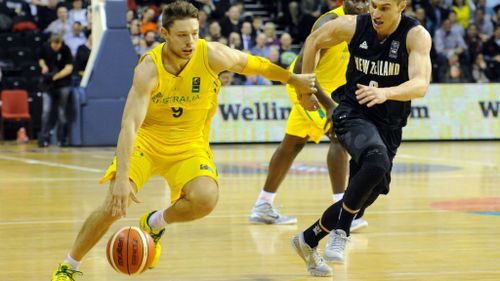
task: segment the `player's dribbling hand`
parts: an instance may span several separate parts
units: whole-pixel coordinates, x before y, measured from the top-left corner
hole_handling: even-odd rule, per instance
[[[379,104],[384,103],[387,99],[387,97],[383,88],[372,87],[359,84],[357,84],[358,89],[355,91],[356,97],[358,101],[359,104],[365,104],[368,106],[366,107],[371,107],[377,104]]]
[[[314,73],[308,74],[298,74],[292,73],[288,82],[290,84],[295,87],[297,93],[315,93],[317,90],[315,86],[316,75]]]
[[[129,199],[137,203],[141,203],[135,195],[135,191],[129,180],[121,182],[116,181],[114,185],[111,190],[111,199],[106,207],[106,210],[111,212],[113,217],[122,217],[126,216],[129,203]]]

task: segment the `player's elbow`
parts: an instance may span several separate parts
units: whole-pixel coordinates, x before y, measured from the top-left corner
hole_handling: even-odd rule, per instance
[[[419,79],[418,81],[418,85],[416,93],[417,94],[417,98],[421,98],[425,96],[428,90],[430,83],[430,81],[426,79]]]

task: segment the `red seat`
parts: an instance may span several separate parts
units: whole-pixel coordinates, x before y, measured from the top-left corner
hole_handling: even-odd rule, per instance
[[[4,140],[4,129],[3,129],[5,121],[28,121],[28,131],[29,137],[32,137],[31,130],[32,132],[32,119],[29,110],[28,93],[24,90],[17,89],[15,90],[3,90],[1,93],[1,100],[2,108],[1,106],[0,127],[0,140]]]

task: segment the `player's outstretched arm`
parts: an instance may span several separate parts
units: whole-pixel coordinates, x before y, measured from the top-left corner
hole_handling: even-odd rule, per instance
[[[125,216],[129,201],[129,198],[137,202],[139,202],[129,181],[129,176],[130,160],[132,153],[136,135],[146,115],[149,103],[151,91],[157,86],[157,78],[156,67],[150,56],[146,56],[142,62],[137,66],[134,74],[133,83],[129,91],[122,118],[121,128],[118,140],[116,153],[117,161],[117,168],[114,188],[112,191],[112,199],[107,207],[113,216]]]
[[[430,53],[432,42],[429,33],[421,26],[416,26],[408,32],[406,45],[409,55],[408,70],[409,80],[395,87],[379,88],[357,84],[358,88],[355,93],[360,104],[365,104],[369,107],[383,103],[387,100],[406,101],[424,96],[430,83],[432,66],[431,67]]]
[[[284,83],[288,83],[297,88],[307,91],[314,92],[315,90],[314,86],[315,74],[310,74],[306,75],[302,74],[294,74],[283,68],[270,62],[269,60],[264,58],[247,54],[216,42],[208,42],[208,56],[211,69],[218,74],[223,71],[228,70],[237,73],[246,75],[255,74],[263,76],[267,79]]]

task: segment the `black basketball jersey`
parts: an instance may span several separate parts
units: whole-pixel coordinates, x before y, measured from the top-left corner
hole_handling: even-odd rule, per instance
[[[384,103],[369,108],[365,105],[360,105],[356,98],[355,92],[357,89],[357,84],[368,85],[378,87],[387,87],[396,86],[409,80],[408,73],[408,54],[406,46],[406,39],[409,30],[419,24],[418,21],[403,14],[400,22],[396,30],[389,36],[383,40],[378,39],[376,31],[373,27],[370,14],[357,15],[356,29],[352,39],[349,45],[349,50],[351,55],[346,75],[347,81],[343,95],[339,97],[341,103],[347,103],[372,121],[378,126],[388,128],[401,128],[405,126],[411,110],[411,102],[404,102],[388,100]]]

